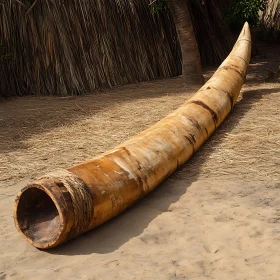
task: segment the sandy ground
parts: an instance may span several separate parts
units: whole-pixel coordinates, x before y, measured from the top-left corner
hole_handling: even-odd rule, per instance
[[[262,49],[262,55],[252,59],[246,84],[243,88],[240,98],[229,117],[193,158],[148,196],[123,214],[95,230],[57,248],[45,252],[36,249],[24,241],[16,231],[13,222],[13,204],[16,193],[31,179],[57,168],[65,168],[101,153],[145,129],[175,109],[197,90],[181,86],[179,78],[135,84],[88,96],[63,98],[55,97],[26,97],[0,103],[0,279],[190,279],[280,279],[280,83],[264,83],[265,67],[275,71],[280,63],[279,45]],[[213,72],[206,68],[205,74],[208,79]]]

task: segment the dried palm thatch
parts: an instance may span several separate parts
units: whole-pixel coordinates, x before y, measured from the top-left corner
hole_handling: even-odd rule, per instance
[[[279,41],[280,37],[280,1],[278,0],[268,0],[267,3],[265,11],[261,13],[261,24],[262,28],[260,34],[261,39],[263,39],[269,41]]]
[[[180,55],[179,46],[175,34],[174,26],[170,20],[170,15],[151,15],[147,0],[121,1],[106,1],[102,0],[88,1],[79,0],[63,1],[46,0],[36,2],[32,8],[16,1],[6,1],[4,5],[0,5],[0,41],[6,44],[8,49],[12,53],[16,77],[20,77],[26,89],[31,93],[68,95],[81,94],[118,85],[156,79],[156,78],[174,76],[180,74]],[[7,72],[3,74],[5,79],[11,73]],[[20,89],[13,93],[18,94]],[[14,94],[9,91],[7,95]]]
[[[0,75],[1,81],[0,96],[5,97],[16,95],[33,94],[52,95],[74,95],[87,93],[119,85],[152,80],[162,77],[170,77],[179,75],[181,71],[181,53],[172,17],[169,12],[152,15],[150,11],[149,0],[135,0],[131,1],[117,0],[113,1],[97,0],[70,0],[66,2],[61,0],[38,0],[32,1],[6,0],[0,6],[0,43],[5,44],[12,56],[12,61],[7,65],[0,65]],[[218,63],[225,57],[232,46],[232,40],[224,36],[226,27],[222,24],[221,9],[222,1],[209,0],[204,6],[198,1],[192,1],[193,20],[203,63]]]
[[[190,10],[195,31],[201,55],[201,59],[203,63],[212,64],[218,64],[226,58],[232,47],[236,39],[231,32],[228,25],[225,20],[225,10],[229,1],[220,0],[207,0],[202,1],[190,1]]]

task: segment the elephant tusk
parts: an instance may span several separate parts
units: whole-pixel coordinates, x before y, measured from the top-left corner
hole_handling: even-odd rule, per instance
[[[115,148],[88,161],[81,163],[66,170],[59,170],[44,176],[22,189],[16,198],[14,210],[14,217],[16,228],[33,246],[43,249],[54,247],[71,239],[104,223],[122,212],[151,191],[191,157],[223,121],[231,110],[236,101],[245,80],[251,52],[251,37],[248,23],[245,23],[238,39],[231,52],[207,83],[191,98],[175,111],[151,127]]]

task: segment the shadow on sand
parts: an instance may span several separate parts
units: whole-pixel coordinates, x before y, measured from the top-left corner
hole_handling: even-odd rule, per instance
[[[213,145],[207,147],[203,146],[181,169],[185,174],[192,174],[192,176],[185,180],[180,180],[175,178],[176,174],[173,174],[169,179],[165,181],[146,197],[137,203],[128,210],[112,220],[86,234],[56,248],[49,250],[48,253],[62,255],[85,255],[95,253],[100,254],[104,254],[112,252],[116,250],[122,245],[130,240],[130,239],[140,235],[145,229],[155,218],[168,210],[171,204],[179,200],[182,195],[186,194],[187,190],[199,177],[201,167],[223,139],[239,122],[250,109],[253,104],[264,96],[279,89],[270,89],[248,90],[243,93],[243,98],[237,103],[228,117],[224,122],[211,137],[208,141],[210,141],[214,138],[220,139],[218,142],[212,141]],[[191,169],[195,165],[195,171]]]

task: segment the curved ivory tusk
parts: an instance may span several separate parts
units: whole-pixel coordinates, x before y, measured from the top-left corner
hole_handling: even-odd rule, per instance
[[[21,190],[15,201],[14,216],[16,226],[19,232],[35,247],[44,249],[56,246],[98,226],[117,215],[154,189],[162,181],[193,155],[193,154],[225,119],[235,103],[245,79],[251,51],[251,39],[249,26],[246,22],[232,51],[208,82],[191,98],[175,111],[148,129],[113,149],[89,161],[84,162],[66,170],[60,170],[43,177],[37,181]]]

